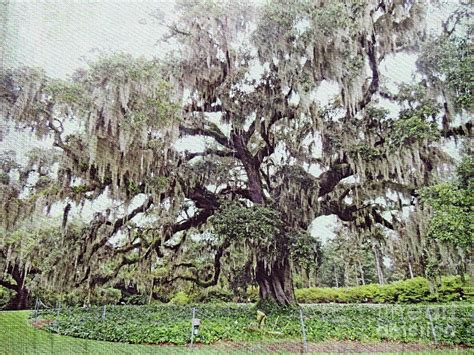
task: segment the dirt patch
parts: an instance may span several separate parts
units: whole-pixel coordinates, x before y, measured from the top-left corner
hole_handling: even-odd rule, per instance
[[[34,321],[31,323],[34,328],[41,329],[45,326],[50,324],[54,322],[51,320],[39,320],[35,322]]]

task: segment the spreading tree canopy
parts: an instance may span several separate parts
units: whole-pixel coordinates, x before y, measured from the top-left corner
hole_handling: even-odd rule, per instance
[[[428,6],[424,1],[289,1],[277,0],[257,8],[245,2],[178,1],[176,21],[168,25],[166,40],[174,42],[176,48],[163,60],[137,59],[125,54],[103,57],[66,80],[49,78],[39,69],[26,68],[2,70],[0,80],[1,115],[20,129],[31,129],[38,137],[52,140],[54,148],[50,151],[38,150],[26,167],[16,167],[7,157],[2,158],[1,193],[3,234],[10,234],[31,214],[61,200],[65,206],[60,232],[68,236],[68,216],[71,206],[106,195],[126,208],[100,212],[70,240],[76,246],[63,248],[74,272],[64,274],[63,282],[73,287],[98,285],[127,274],[129,278],[144,274],[147,285],[166,284],[181,279],[206,287],[217,284],[223,262],[237,254],[249,261],[250,270],[259,286],[261,299],[286,304],[293,303],[292,268],[318,259],[319,245],[308,233],[308,227],[317,216],[334,214],[356,231],[382,227],[407,232],[406,222],[395,212],[417,203],[417,189],[436,180],[451,160],[441,148],[442,139],[471,135],[471,123],[455,119],[472,114],[472,83],[465,79],[472,70],[472,44],[468,35],[454,31],[467,12],[459,10],[444,23],[444,31],[434,39],[423,26]],[[419,53],[417,82],[390,92],[380,66],[388,56],[404,51]],[[203,150],[183,149],[192,136],[207,142]],[[214,255],[210,264],[199,262],[199,243]],[[338,86],[338,93],[331,97],[324,91],[328,83]],[[28,266],[28,257],[16,261],[22,270]],[[400,108],[395,114],[385,108],[389,102]],[[169,274],[154,271],[167,264]],[[7,264],[15,262],[9,254],[5,256]],[[11,179],[13,169],[20,177]]]

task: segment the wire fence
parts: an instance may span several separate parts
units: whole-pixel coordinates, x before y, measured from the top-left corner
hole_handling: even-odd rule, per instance
[[[70,307],[59,304],[49,305],[38,299],[31,317],[32,324],[54,333],[89,339],[144,344],[177,344],[184,351],[198,350],[208,347],[218,352],[240,351],[258,353],[281,351],[291,352],[338,351],[346,352],[357,351],[384,351],[388,350],[399,351],[412,351],[457,346],[474,347],[474,334],[472,328],[474,317],[474,306],[470,305],[421,305],[417,306],[389,305],[349,305],[327,304],[308,305],[279,312],[263,312],[248,304],[194,305],[173,305],[121,306],[109,305],[85,307]]]

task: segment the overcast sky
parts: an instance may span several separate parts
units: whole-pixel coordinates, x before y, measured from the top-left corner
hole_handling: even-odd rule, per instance
[[[154,11],[160,10],[169,15],[173,8],[173,3],[169,1],[105,1],[101,2],[93,1],[62,1],[45,2],[35,1],[16,1],[9,4],[7,11],[7,29],[4,66],[17,66],[21,64],[43,67],[50,76],[64,77],[79,67],[84,66],[84,57],[93,58],[97,51],[125,51],[138,56],[142,55],[148,57],[159,56],[162,50],[156,45],[163,33],[163,29],[150,14]]]

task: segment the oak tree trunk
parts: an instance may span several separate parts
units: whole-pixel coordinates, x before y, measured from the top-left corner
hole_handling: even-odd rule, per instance
[[[294,294],[289,256],[284,256],[283,258],[274,262],[271,266],[266,265],[264,261],[258,261],[256,267],[256,280],[259,285],[260,291],[260,301],[266,302],[271,301],[275,302],[280,305],[289,305],[295,302]]]
[[[258,260],[255,271],[256,279],[260,289],[260,302],[275,302],[280,305],[289,305],[295,302],[290,257],[288,250],[283,250],[279,258],[269,265],[263,260]],[[256,204],[264,204],[264,196],[260,171],[260,162],[246,149],[246,143],[243,136],[235,133],[232,138],[234,146],[243,165],[248,179],[248,188],[251,201]]]
[[[7,305],[7,309],[14,310],[23,310],[28,308],[29,304],[29,294],[28,290],[24,287],[19,287],[16,291],[16,292],[15,296],[11,299],[8,306]]]
[[[15,284],[13,284],[8,288],[14,291],[15,295],[9,302],[6,309],[15,310],[20,310],[27,309],[29,305],[29,292],[25,285],[25,273],[21,271],[18,265],[10,265],[7,270],[9,274],[15,282]]]

